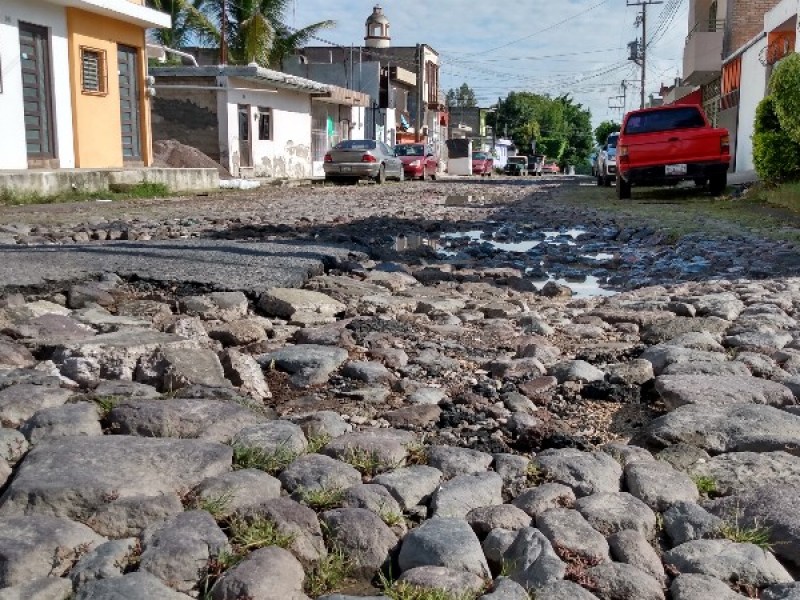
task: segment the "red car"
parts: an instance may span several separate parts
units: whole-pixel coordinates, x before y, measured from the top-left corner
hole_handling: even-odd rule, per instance
[[[630,199],[632,186],[649,186],[668,185],[687,180],[693,181],[699,186],[707,186],[712,195],[721,195],[727,187],[727,173],[731,159],[730,136],[727,129],[713,127],[699,106],[664,106],[656,108],[633,111],[625,116],[618,144],[618,160],[617,194],[619,199]]]
[[[473,175],[489,176],[490,178],[493,172],[494,162],[492,156],[485,152],[473,152],[472,157],[472,171]]]
[[[545,163],[542,169],[542,173],[554,174],[558,174],[561,172],[560,168],[557,163],[553,162],[548,162],[550,163]]]
[[[418,178],[424,181],[429,177],[434,180],[436,179],[439,163],[434,153],[432,148],[423,144],[399,144],[394,147],[396,156],[402,161],[406,178],[411,179]]]

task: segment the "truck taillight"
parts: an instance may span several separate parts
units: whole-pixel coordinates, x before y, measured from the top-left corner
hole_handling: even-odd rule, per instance
[[[730,154],[730,135],[723,135],[720,140],[721,150],[721,154]]]
[[[330,153],[327,153],[324,157],[324,161],[325,163],[329,163],[334,162]]]
[[[373,155],[367,153],[362,156],[361,162],[373,163],[378,161],[377,160]]]
[[[621,162],[626,162],[629,158],[629,151],[628,146],[624,145],[620,145],[618,148],[617,153],[618,160]]]

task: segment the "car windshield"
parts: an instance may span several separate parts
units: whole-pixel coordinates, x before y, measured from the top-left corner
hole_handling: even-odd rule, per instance
[[[607,143],[609,148],[616,148],[618,143],[619,135],[611,135],[613,136],[609,136]]]
[[[625,134],[640,134],[682,129],[701,128],[705,126],[705,122],[699,110],[695,106],[677,109],[668,109],[641,113],[632,115],[626,122]]]
[[[334,147],[335,150],[358,150],[363,151],[376,149],[376,142],[371,140],[347,140],[341,142]]]
[[[480,152],[476,152],[472,154],[472,159],[475,160],[486,160],[488,157],[486,153]]]
[[[416,156],[420,157],[425,155],[424,146],[418,145],[396,145],[395,150],[397,156]]]

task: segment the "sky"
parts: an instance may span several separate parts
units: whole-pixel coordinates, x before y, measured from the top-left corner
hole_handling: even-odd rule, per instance
[[[634,25],[639,8],[625,6],[628,0],[507,0],[496,2],[489,0],[384,0],[380,3],[391,22],[392,46],[413,46],[418,43],[426,43],[439,53],[441,61],[440,82],[444,90],[466,83],[475,90],[481,106],[489,106],[512,91],[526,91],[554,95],[569,93],[578,102],[591,109],[594,125],[605,119],[621,119],[622,111],[609,108],[609,104],[621,106],[621,81],[628,80],[627,109],[638,108],[640,67],[629,61],[627,43],[639,37],[641,28]],[[663,4],[648,7],[648,36],[654,41],[649,51],[647,93],[657,93],[661,83],[671,84],[680,74],[684,41],[688,30],[688,0],[664,0]],[[337,25],[319,34],[324,41],[346,46],[364,44],[365,19],[371,14],[376,0],[291,0],[286,19],[288,26],[301,27],[324,20],[333,20]],[[310,45],[326,45],[318,40]]]

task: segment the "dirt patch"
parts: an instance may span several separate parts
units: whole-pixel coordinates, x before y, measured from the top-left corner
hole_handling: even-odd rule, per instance
[[[193,147],[181,143],[176,140],[161,140],[153,142],[154,167],[167,168],[216,168],[221,179],[232,179],[230,172],[204,153]]]

